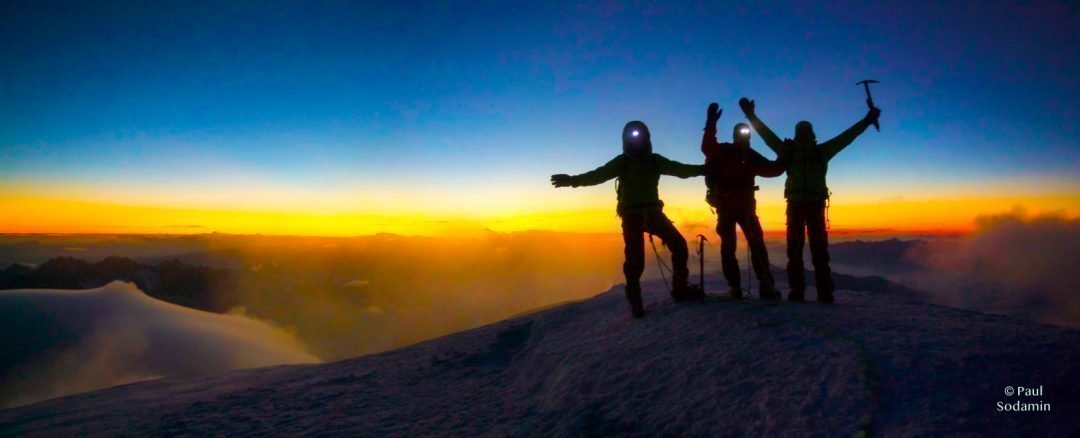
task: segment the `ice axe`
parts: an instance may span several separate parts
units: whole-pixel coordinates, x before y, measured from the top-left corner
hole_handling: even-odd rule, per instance
[[[704,245],[707,238],[702,234],[698,234],[697,236],[699,239],[698,251],[699,261],[699,275],[700,285],[703,292],[705,291],[704,270]]]
[[[875,109],[872,99],[869,87],[869,84],[873,83],[877,83],[880,81],[872,80],[867,79],[859,82],[855,85],[863,85],[866,92],[867,98],[867,104],[870,109]],[[880,131],[880,127],[878,122],[876,119],[873,123],[877,131]]]

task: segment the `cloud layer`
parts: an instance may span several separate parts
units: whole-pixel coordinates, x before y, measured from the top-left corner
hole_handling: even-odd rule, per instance
[[[1057,214],[1029,216],[1021,208],[1009,213],[980,217],[976,222],[977,231],[956,241],[941,241],[915,247],[906,255],[909,259],[929,269],[914,280],[916,288],[929,291],[933,300],[949,305],[1018,316],[1049,323],[1073,326],[1080,326],[1080,270],[1076,270],[1076,260],[1080,259],[1080,218]]]
[[[130,283],[114,282],[100,288],[80,291],[39,289],[12,290],[0,292],[0,394],[0,406],[10,407],[45,399],[153,378],[216,373],[233,369],[287,364],[319,362],[291,334],[264,322],[238,315],[222,315],[185,308],[148,297]]]

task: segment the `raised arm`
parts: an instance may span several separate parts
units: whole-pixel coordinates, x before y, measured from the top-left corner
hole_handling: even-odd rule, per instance
[[[702,139],[701,150],[707,161],[709,160],[718,159],[722,153],[722,148],[720,144],[716,139],[716,128],[709,129],[707,128],[704,132]]]
[[[747,118],[757,133],[760,135],[767,146],[780,156],[786,156],[788,152],[788,145],[784,142],[766,125],[756,116],[755,107],[755,102],[744,97],[740,99],[739,104]]]
[[[722,112],[717,103],[711,103],[707,111],[707,119],[701,144],[701,150],[708,161],[718,156],[721,150],[720,144],[716,139],[716,125]]]
[[[769,160],[757,152],[752,150],[751,149],[754,175],[768,178],[780,176],[786,170],[784,163],[780,160]]]
[[[687,178],[697,176],[701,176],[705,174],[705,165],[697,165],[685,164],[672,160],[666,158],[657,154],[653,154],[657,163],[661,174],[666,175],[675,176],[681,178]]]
[[[570,175],[562,174],[552,175],[551,180],[552,184],[556,187],[573,187],[597,185],[617,177],[621,165],[622,155],[619,155],[605,164],[591,171],[578,175]]]
[[[877,119],[880,114],[880,109],[874,108],[868,112],[866,116],[851,127],[836,137],[820,145],[822,152],[826,161],[830,160],[838,153],[849,145],[871,125]]]

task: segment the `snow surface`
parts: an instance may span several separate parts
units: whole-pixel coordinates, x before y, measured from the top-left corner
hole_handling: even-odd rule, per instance
[[[647,318],[631,320],[620,287],[588,299],[388,352],[320,365],[294,365],[236,371],[216,376],[143,382],[0,411],[1,435],[309,434],[320,433],[374,436],[571,435],[850,435],[861,431],[890,436],[992,434],[1077,435],[1077,361],[1080,357],[1080,331],[921,303],[898,295],[839,291],[836,304],[767,304],[757,300],[673,305],[659,282],[646,283]],[[1003,395],[1004,387],[1043,385],[1045,396],[1024,401],[1051,403],[1052,412],[997,412],[997,401],[1016,401]]]

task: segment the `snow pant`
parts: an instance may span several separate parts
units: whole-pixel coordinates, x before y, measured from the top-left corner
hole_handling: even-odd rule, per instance
[[[739,288],[741,284],[740,270],[736,256],[737,241],[736,224],[741,228],[751,254],[751,264],[758,280],[762,287],[771,289],[774,285],[774,280],[770,270],[767,251],[764,241],[763,230],[756,212],[756,201],[753,197],[751,192],[749,197],[741,196],[733,196],[723,197],[717,206],[718,222],[716,230],[721,239],[721,257],[723,274],[730,288]]]
[[[825,220],[825,199],[812,201],[795,201],[789,200],[787,204],[787,251],[788,259],[787,270],[790,287],[793,292],[805,292],[805,286],[803,254],[804,238],[808,234],[812,262],[814,266],[816,285],[819,294],[831,294],[835,289],[829,265],[828,242]]]
[[[640,278],[645,268],[645,247],[643,233],[649,233],[660,238],[670,251],[673,271],[672,288],[677,289],[688,285],[689,270],[687,266],[688,258],[688,250],[686,241],[673,224],[659,208],[633,209],[622,212],[622,230],[625,260],[623,267],[627,288],[640,289]]]

